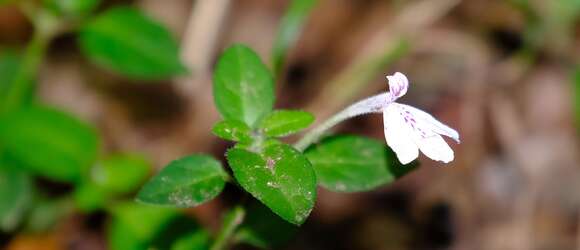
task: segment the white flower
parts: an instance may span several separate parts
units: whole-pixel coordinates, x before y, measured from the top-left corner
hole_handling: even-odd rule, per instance
[[[390,91],[387,94],[387,103],[383,106],[384,130],[387,143],[393,150],[402,164],[406,164],[416,159],[420,151],[433,160],[440,161],[447,163],[452,161],[454,158],[454,152],[444,140],[441,135],[447,136],[459,143],[459,135],[457,131],[443,124],[427,113],[411,106],[397,103],[395,101],[406,93],[408,88],[409,83],[407,77],[403,74],[398,72],[393,75],[387,76]]]
[[[295,145],[298,149],[302,150],[306,149],[309,145],[317,140],[329,129],[339,123],[349,118],[365,114],[374,113],[383,113],[385,137],[388,144],[393,150],[402,164],[407,164],[419,157],[419,150],[425,154],[429,158],[446,163],[450,162],[454,159],[454,155],[453,151],[445,141],[441,135],[447,136],[459,143],[459,135],[457,131],[443,124],[427,113],[416,108],[395,102],[399,98],[406,94],[409,84],[407,77],[403,74],[398,72],[393,75],[387,76],[389,84],[389,92],[385,92],[368,98],[355,103],[335,115],[321,125],[314,129]]]

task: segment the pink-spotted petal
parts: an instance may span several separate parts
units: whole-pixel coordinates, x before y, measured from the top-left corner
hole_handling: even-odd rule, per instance
[[[400,72],[396,72],[395,74],[387,76],[386,77],[388,81],[389,87],[389,91],[391,94],[395,99],[400,97],[406,94],[407,91],[409,86],[409,82],[406,76]]]
[[[404,111],[410,113],[413,118],[423,127],[436,133],[450,137],[458,143],[460,142],[459,135],[457,131],[442,123],[426,112],[411,106],[403,104],[398,104]]]
[[[403,164],[407,164],[416,159],[419,153],[418,147],[414,141],[411,129],[400,114],[399,109],[395,102],[385,107],[383,111],[384,127],[385,136],[387,144],[395,153],[399,161]]]
[[[398,130],[406,131],[406,140],[410,141],[422,152],[428,157],[434,160],[448,163],[454,159],[454,155],[453,151],[441,136],[440,134],[450,134],[457,133],[456,131],[435,120],[432,116],[420,110],[407,105],[396,103],[392,103],[386,112],[393,116],[398,115],[400,118],[397,126],[405,127]],[[389,121],[395,120],[395,118],[389,118]],[[392,122],[393,124],[397,124],[397,122]]]

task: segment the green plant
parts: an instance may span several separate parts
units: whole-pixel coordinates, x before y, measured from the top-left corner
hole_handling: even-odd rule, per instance
[[[358,102],[346,108],[307,133],[294,145],[283,142],[281,138],[298,132],[308,127],[314,120],[314,116],[304,111],[292,110],[274,110],[274,76],[255,52],[243,45],[237,44],[229,47],[223,52],[215,68],[213,82],[215,103],[224,120],[217,123],[212,130],[216,136],[236,143],[225,154],[229,167],[233,174],[231,178],[218,162],[209,156],[193,155],[172,162],[142,188],[137,198],[142,203],[179,207],[191,207],[213,199],[220,193],[227,181],[235,183],[285,221],[295,225],[302,225],[314,207],[318,185],[337,192],[352,192],[367,191],[392,182],[414,168],[401,166],[381,142],[358,136],[332,136],[318,142],[333,126],[351,117],[371,113],[384,113],[387,144],[394,150],[399,161],[407,165],[417,158],[420,150],[432,159],[448,163],[454,159],[453,152],[440,135],[444,135],[459,141],[458,133],[440,122],[427,113],[407,105],[396,103],[397,99],[406,93],[409,85],[408,79],[401,72],[388,77],[390,91]],[[251,234],[257,230],[240,230],[236,228],[244,227],[245,207],[241,204],[232,209],[225,217],[222,229],[213,244],[212,249],[223,249],[232,239],[260,246],[270,246],[267,237]]]
[[[134,153],[102,153],[100,136],[94,127],[68,113],[41,103],[34,98],[37,71],[52,40],[63,33],[75,33],[81,51],[92,63],[106,71],[146,83],[188,73],[179,59],[177,43],[164,27],[135,8],[125,6],[109,8],[97,14],[98,0],[25,0],[6,4],[17,4],[35,26],[32,39],[21,53],[16,50],[0,51],[0,187],[0,229],[11,232],[22,227],[35,231],[47,230],[61,217],[75,212],[90,213],[104,209],[110,217],[107,232],[110,249],[143,249],[149,247],[168,249],[223,249],[232,244],[245,243],[264,248],[282,244],[308,218],[315,204],[318,185],[335,192],[357,192],[368,191],[391,183],[416,168],[419,149],[432,159],[448,162],[453,159],[453,152],[439,135],[445,135],[458,140],[458,134],[426,113],[406,105],[395,103],[396,99],[405,94],[409,85],[406,77],[399,73],[389,77],[390,91],[355,103],[306,133],[293,145],[284,138],[302,132],[315,121],[315,116],[303,110],[275,110],[275,83],[284,65],[285,59],[310,11],[317,3],[312,0],[294,0],[282,21],[272,54],[271,68],[267,66],[251,48],[240,44],[229,46],[221,55],[215,69],[213,83],[215,105],[224,119],[215,124],[211,132],[218,137],[235,143],[225,154],[229,169],[225,169],[220,161],[208,155],[193,154],[171,162],[141,188],[136,201],[164,207],[152,206],[133,202],[131,198],[147,177],[151,168],[146,156]],[[246,199],[224,215],[223,226],[215,237],[191,219],[184,216],[179,209],[199,205],[217,197],[228,183],[235,185],[256,199]],[[332,127],[349,118],[368,113],[384,113],[387,143],[395,152],[390,151],[381,141],[354,135],[327,136]],[[40,178],[73,186],[73,191],[57,197],[49,197],[36,187]],[[367,63],[374,69],[365,73],[365,79],[392,58],[390,54]]]
[[[96,211],[107,211],[112,221],[109,229],[111,249],[139,249],[144,245],[153,244],[151,239],[179,214],[176,210],[153,208],[133,202],[132,196],[150,174],[152,166],[147,157],[137,153],[117,152],[111,153],[103,152],[98,131],[91,125],[62,110],[43,103],[35,98],[38,69],[52,41],[62,34],[75,34],[81,51],[97,66],[112,73],[149,83],[188,72],[178,58],[178,45],[166,28],[136,8],[124,6],[111,8],[98,13],[99,0],[25,0],[21,1],[1,1],[0,5],[14,5],[30,20],[33,27],[32,38],[24,48],[0,48],[0,205],[0,232],[50,230],[62,217],[77,213],[92,213]],[[57,195],[48,194],[40,180],[45,180],[69,187],[72,191]],[[191,242],[186,240],[179,242],[182,249],[201,242],[207,235],[194,227],[194,236],[199,240]],[[135,216],[135,211],[138,216],[147,214],[147,221]],[[121,239],[129,245],[121,245],[116,239]],[[152,231],[144,232],[142,226]]]

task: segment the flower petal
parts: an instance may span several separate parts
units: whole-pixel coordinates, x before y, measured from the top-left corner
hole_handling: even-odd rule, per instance
[[[448,134],[457,133],[456,131],[444,125],[436,120],[430,115],[418,109],[407,105],[396,103],[392,103],[390,112],[399,116],[402,121],[400,126],[406,127],[409,135],[407,140],[411,140],[426,156],[434,160],[448,163],[454,159],[454,155],[453,151],[441,136],[439,133]]]
[[[412,131],[408,124],[404,120],[396,103],[393,103],[384,108],[383,112],[385,136],[388,146],[391,147],[396,154],[399,161],[403,164],[407,164],[414,160],[418,157],[418,147],[415,143],[412,136]]]
[[[395,74],[387,76],[386,77],[388,81],[389,85],[389,91],[391,94],[395,99],[400,97],[406,94],[407,90],[408,90],[409,82],[406,76],[400,72],[396,72]]]
[[[435,132],[435,133],[447,136],[453,139],[459,144],[460,140],[458,132],[455,130],[442,123],[426,112],[411,106],[403,104],[397,104],[404,110],[409,112],[416,119],[418,123],[420,123],[421,127],[428,127],[426,128]]]
[[[446,163],[453,161],[454,157],[454,152],[440,135],[436,134],[428,137],[421,137],[421,135],[415,135],[415,140],[421,152],[425,154],[428,157],[434,160],[439,161]]]

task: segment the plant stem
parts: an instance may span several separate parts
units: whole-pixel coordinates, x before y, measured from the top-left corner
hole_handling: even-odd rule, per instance
[[[3,107],[5,111],[11,110],[19,106],[23,101],[26,96],[27,91],[33,87],[33,80],[36,75],[37,70],[47,47],[49,39],[45,36],[41,35],[40,32],[35,32],[30,42],[25,49],[24,54],[19,67],[14,77],[9,85]]]
[[[307,147],[316,142],[331,128],[343,121],[349,118],[347,115],[346,109],[334,115],[324,122],[307,133],[296,143],[295,143],[294,147],[300,151],[304,151]]]
[[[223,221],[222,226],[215,240],[210,249],[211,250],[223,250],[227,246],[231,239],[235,231],[238,227],[242,223],[245,216],[245,209],[241,206],[236,206],[226,214]]]
[[[48,46],[53,37],[57,34],[61,23],[55,16],[51,15],[45,11],[39,11],[32,5],[27,2],[23,2],[21,7],[25,13],[27,13],[34,26],[34,32],[31,41],[27,44],[17,70],[9,85],[4,101],[0,107],[0,111],[10,111],[20,106],[26,97],[28,91],[33,88],[35,78],[37,74],[39,66],[46,52]]]
[[[318,126],[304,135],[302,139],[293,146],[300,151],[304,151],[307,147],[316,142],[331,128],[343,121],[356,116],[371,113],[378,113],[382,112],[384,107],[394,101],[393,97],[387,92],[364,99],[357,102],[340,111]]]

